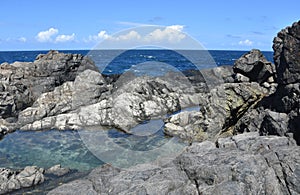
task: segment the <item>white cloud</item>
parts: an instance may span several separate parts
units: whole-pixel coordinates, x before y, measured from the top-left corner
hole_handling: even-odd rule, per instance
[[[157,29],[145,36],[145,41],[150,42],[163,41],[167,40],[171,43],[177,43],[179,42],[186,37],[186,35],[182,33],[184,26],[180,25],[174,25],[170,26],[165,27],[167,28],[161,29]]]
[[[133,30],[124,35],[120,35],[115,37],[110,36],[108,39],[110,40],[119,41],[124,41],[135,40],[139,40],[141,39],[141,35],[137,32]]]
[[[100,31],[97,36],[98,38],[105,39],[109,37],[109,35],[105,32],[107,31]]]
[[[107,33],[107,32],[103,30],[104,31],[100,31],[97,35],[91,35],[86,39],[84,39],[84,42],[94,42],[101,41],[110,37]]]
[[[142,34],[134,30],[130,31],[125,34],[115,35],[117,36],[110,35],[105,31],[101,31],[96,35],[90,35],[88,38],[83,41],[87,42],[95,42],[105,40],[117,42],[131,41],[135,41],[140,43],[142,44],[146,44],[158,42],[179,43],[182,39],[186,38],[186,35],[182,32],[184,27],[185,26],[179,25],[172,25],[163,28],[159,28],[159,27],[146,34]]]
[[[40,42],[51,42],[52,40],[52,36],[56,35],[58,33],[58,29],[52,28],[49,29],[45,31],[42,31],[37,34],[36,39]]]
[[[253,45],[253,41],[251,41],[248,39],[247,39],[243,41],[239,41],[239,43],[237,44],[244,46],[252,46]]]
[[[63,35],[65,34],[61,35],[58,35],[55,40],[56,44],[58,42],[64,42],[73,41],[75,38],[75,34],[74,33],[70,35]]]
[[[21,37],[17,40],[20,42],[21,42],[25,43],[27,40],[25,37]]]

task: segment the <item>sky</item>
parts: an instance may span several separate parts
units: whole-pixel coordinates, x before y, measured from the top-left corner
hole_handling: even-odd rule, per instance
[[[218,1],[214,0],[153,0],[149,1],[137,0],[86,0],[82,1],[60,0],[43,1],[39,0],[2,0],[0,4],[1,8],[0,17],[0,51],[25,50],[43,50],[56,49],[61,50],[92,49],[102,41],[108,40],[120,43],[124,41],[137,41],[141,44],[149,44],[156,41],[163,41],[173,44],[185,41],[186,36],[194,39],[207,49],[214,50],[248,50],[255,48],[265,51],[272,51],[272,40],[280,30],[296,21],[300,20],[300,0],[275,1],[253,0],[249,1],[237,0]],[[145,26],[155,25],[164,26],[142,34],[139,30]],[[120,33],[125,30],[124,34]]]

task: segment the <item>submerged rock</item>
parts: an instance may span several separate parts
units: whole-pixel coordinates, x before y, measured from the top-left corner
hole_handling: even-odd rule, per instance
[[[70,172],[70,169],[68,168],[62,168],[60,164],[56,165],[55,165],[45,170],[45,174],[51,174],[57,176],[62,176]]]

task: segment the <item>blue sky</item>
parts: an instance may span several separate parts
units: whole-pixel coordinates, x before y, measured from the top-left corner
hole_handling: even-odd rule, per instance
[[[300,0],[272,1],[254,0],[250,1],[234,0],[221,1],[211,0],[206,1],[194,0],[169,0],[153,0],[149,1],[135,0],[86,0],[82,1],[58,0],[45,1],[37,0],[4,0],[0,2],[1,9],[0,16],[0,50],[32,50],[65,49],[91,49],[98,42],[122,30],[143,25],[160,25],[173,27],[181,32],[185,33],[202,43],[206,49],[239,50],[248,50],[252,48],[256,48],[267,51],[272,49],[272,41],[277,32],[284,27],[290,25],[294,22],[300,19],[300,14],[299,10],[300,4]]]

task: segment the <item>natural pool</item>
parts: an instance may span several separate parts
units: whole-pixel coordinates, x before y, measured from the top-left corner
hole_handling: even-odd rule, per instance
[[[179,142],[175,138],[166,137],[163,132],[163,122],[161,119],[151,120],[139,125],[131,130],[135,133],[131,135],[114,129],[106,130],[101,130],[96,128],[76,131],[67,130],[65,131],[52,130],[44,131],[19,131],[6,135],[0,142],[0,163],[1,167],[20,169],[32,164],[39,167],[48,168],[54,165],[59,164],[66,167],[80,171],[87,171],[101,165],[105,162],[123,168],[136,164],[148,162],[156,159],[160,157],[164,157],[169,155],[173,157],[182,151],[186,144]],[[200,108],[197,107],[184,110],[195,110]]]

